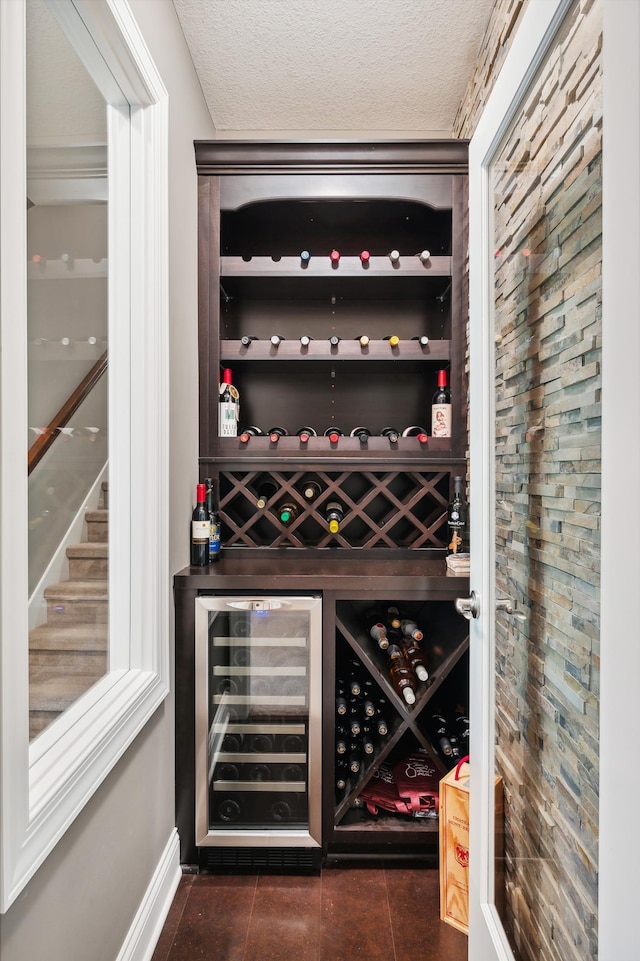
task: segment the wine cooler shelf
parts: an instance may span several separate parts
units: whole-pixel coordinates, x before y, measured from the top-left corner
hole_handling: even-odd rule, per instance
[[[447,515],[450,492],[450,472],[445,470],[429,472],[376,470],[344,471],[257,471],[222,471],[219,476],[220,494],[219,512],[222,525],[222,541],[226,547],[265,547],[321,548],[445,549],[448,540]]]

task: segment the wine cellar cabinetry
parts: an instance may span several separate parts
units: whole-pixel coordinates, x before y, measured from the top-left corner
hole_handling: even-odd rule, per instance
[[[466,428],[466,381],[464,362],[466,219],[466,143],[453,141],[416,144],[195,144],[199,179],[200,475],[214,477],[219,485],[222,538],[227,549],[287,547],[310,551],[325,548],[444,550],[446,534],[446,508],[454,472],[465,472]],[[344,504],[344,520],[339,537],[328,537],[322,499],[311,505],[295,497],[296,480],[309,471],[320,474],[324,487]],[[238,437],[217,436],[218,385],[228,367],[241,397]],[[431,402],[440,369],[446,370],[452,396],[453,421],[450,438],[431,435]],[[256,483],[265,471],[278,478],[279,496],[263,508],[256,507]],[[290,493],[298,503],[296,525],[282,525],[274,508]],[[308,438],[296,435],[302,427],[311,428]],[[392,439],[383,433],[386,427],[398,432]],[[349,436],[358,427],[369,433]]]
[[[467,144],[453,141],[386,143],[231,143],[195,143],[199,182],[199,467],[201,479],[213,477],[218,493],[223,545],[219,563],[185,569],[176,575],[176,789],[181,861],[207,867],[318,867],[318,856],[376,852],[437,856],[437,820],[432,809],[388,812],[367,801],[378,779],[406,763],[438,780],[453,764],[437,732],[439,714],[453,727],[467,712],[468,623],[455,614],[454,599],[468,594],[468,577],[447,571],[447,510],[457,475],[466,476],[467,393],[465,363],[467,204]],[[206,623],[207,664],[200,660],[196,611],[247,596],[255,599],[316,598],[323,611],[317,659],[307,657],[307,631],[249,633],[258,640],[245,665],[236,663],[245,646],[234,636],[234,618]],[[388,657],[367,631],[367,610],[392,605],[420,626],[429,677],[415,685],[415,703],[408,704],[391,682]],[[337,690],[356,663],[365,694],[357,761],[345,774],[342,727],[336,708]],[[238,436],[218,436],[218,398],[223,369],[230,369],[241,399]],[[453,410],[450,436],[432,436],[430,406],[441,369],[446,370]],[[307,700],[288,715],[287,691],[295,679],[267,662],[285,650],[290,671],[304,667]],[[247,758],[245,748],[257,725],[268,725],[266,757]],[[269,680],[267,668],[278,676],[281,714],[276,717],[261,685]],[[283,750],[280,733],[291,725],[304,748]],[[373,709],[382,727],[368,723]]]

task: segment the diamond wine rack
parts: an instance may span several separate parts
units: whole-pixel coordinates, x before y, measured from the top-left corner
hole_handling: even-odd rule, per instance
[[[319,470],[312,473],[322,492],[309,504],[302,494],[303,480],[309,476],[310,471],[256,471],[221,471],[220,476],[220,511],[225,547],[263,547],[389,549],[440,549],[445,547],[447,508],[449,496],[449,471],[388,470],[332,471]],[[344,517],[337,534],[330,533],[325,515],[327,504],[337,500],[343,508]],[[258,489],[265,475],[277,485],[277,491],[262,509],[257,506]],[[278,509],[285,501],[297,505],[298,516],[286,526],[280,521]]]

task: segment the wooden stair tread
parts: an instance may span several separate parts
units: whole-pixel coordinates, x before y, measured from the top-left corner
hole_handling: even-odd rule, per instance
[[[106,601],[108,597],[108,580],[70,580],[51,585],[45,589],[44,596],[48,601],[57,599],[71,601],[76,600],[80,601],[93,600]]]
[[[87,557],[103,559],[108,557],[108,542],[102,542],[86,541],[67,547],[66,552],[68,558],[83,558]]]
[[[44,624],[37,627],[29,632],[29,651],[45,651],[54,650],[59,652],[80,651],[101,651],[106,650],[108,643],[108,626],[105,622],[94,624],[75,624],[64,627],[56,625]]]

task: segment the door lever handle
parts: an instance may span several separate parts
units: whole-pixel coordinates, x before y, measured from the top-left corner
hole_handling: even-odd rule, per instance
[[[456,598],[454,603],[456,612],[468,620],[479,617],[480,611],[480,606],[479,597],[475,591],[471,591],[470,597],[460,597]]]
[[[517,609],[516,604],[509,598],[500,598],[496,600],[496,611],[503,611],[521,621],[525,621],[527,617],[525,613]]]

